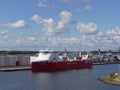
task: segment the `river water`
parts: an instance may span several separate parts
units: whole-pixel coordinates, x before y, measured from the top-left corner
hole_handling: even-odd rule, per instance
[[[120,73],[120,64],[111,64],[107,65],[96,65],[91,68],[87,69],[78,69],[70,70],[55,72],[45,72],[33,73],[29,70],[25,71],[21,71],[5,72],[0,72],[0,90],[119,90],[120,88],[120,86],[113,85],[104,83],[98,80],[98,77],[104,75],[110,74],[112,72],[116,72]]]

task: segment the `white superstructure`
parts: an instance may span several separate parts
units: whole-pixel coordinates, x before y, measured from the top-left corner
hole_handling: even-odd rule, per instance
[[[59,61],[68,60],[68,57],[64,55],[58,55],[60,54],[52,50],[39,50],[39,53],[35,56],[31,56],[30,58],[30,62],[38,62],[51,61]]]

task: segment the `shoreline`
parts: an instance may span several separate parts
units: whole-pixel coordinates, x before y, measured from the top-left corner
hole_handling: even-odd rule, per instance
[[[120,86],[120,84],[118,83],[113,82],[109,82],[102,80],[99,78],[97,79],[103,82],[103,83],[115,85]]]
[[[119,74],[115,72],[111,73],[111,74],[99,77],[98,80],[99,80],[105,83],[115,85],[120,86],[120,74]]]

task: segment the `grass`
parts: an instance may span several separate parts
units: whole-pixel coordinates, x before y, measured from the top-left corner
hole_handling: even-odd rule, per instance
[[[102,81],[104,81],[102,82],[113,84],[120,85],[120,74],[114,72],[109,75],[103,76],[102,76],[98,79]]]

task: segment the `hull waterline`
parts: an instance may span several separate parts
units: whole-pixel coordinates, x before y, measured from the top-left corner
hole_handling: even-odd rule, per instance
[[[60,70],[75,69],[88,68],[92,67],[92,60],[88,60],[84,61],[70,61],[56,62],[32,62],[31,64],[31,68],[32,72],[47,71],[55,71]]]

